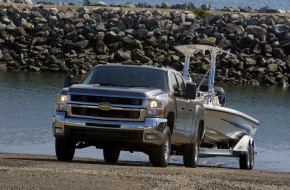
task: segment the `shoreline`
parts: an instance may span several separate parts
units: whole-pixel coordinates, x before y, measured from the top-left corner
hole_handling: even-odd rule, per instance
[[[167,168],[158,168],[152,167],[149,163],[139,162],[125,162],[121,161],[116,164],[106,164],[101,160],[86,158],[76,158],[71,162],[60,162],[56,160],[55,156],[24,154],[0,153],[0,180],[1,188],[8,189],[14,187],[25,189],[50,189],[54,188],[59,189],[116,189],[144,189],[148,188],[153,189],[244,189],[290,189],[290,172],[270,172],[258,170],[244,170],[228,168],[207,167],[187,168],[181,165],[170,164]]]
[[[276,85],[285,86],[290,80],[290,13],[258,13],[252,12],[248,13],[215,11],[210,11],[211,15],[207,16],[207,12],[193,12],[177,9],[145,8],[101,7],[95,6],[53,5],[1,4],[0,11],[3,15],[3,20],[0,24],[0,70],[5,70],[5,66],[10,71],[77,73],[84,74],[97,64],[110,63],[132,63],[157,66],[168,66],[180,71],[183,67],[182,63],[184,56],[174,50],[174,46],[188,44],[201,44],[215,46],[225,49],[230,49],[235,56],[228,58],[220,55],[217,61],[216,80],[225,83],[243,83],[253,85]],[[204,74],[209,68],[209,57],[197,55],[191,60],[189,69],[191,74]]]

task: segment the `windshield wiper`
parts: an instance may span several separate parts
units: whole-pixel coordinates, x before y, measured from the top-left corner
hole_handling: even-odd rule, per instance
[[[139,85],[133,85],[131,86],[127,86],[132,88],[139,87],[151,88],[155,88],[157,87],[149,86],[143,85],[145,86]]]
[[[118,86],[118,85],[111,83],[98,83],[98,85],[103,86]]]

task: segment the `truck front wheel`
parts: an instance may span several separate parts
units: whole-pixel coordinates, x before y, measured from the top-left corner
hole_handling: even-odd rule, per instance
[[[55,148],[57,159],[60,161],[71,161],[73,159],[75,151],[75,145],[72,140],[63,138],[55,138]]]
[[[120,150],[117,149],[112,147],[108,147],[103,149],[103,154],[105,162],[112,163],[116,163],[118,160],[120,154]]]
[[[192,143],[185,145],[184,149],[183,158],[184,162],[184,166],[187,167],[196,168],[197,166],[198,161],[199,157],[199,138],[197,135],[196,141],[193,143]]]
[[[150,156],[149,154],[149,159],[153,166],[156,167],[166,167],[168,164],[170,156],[171,150],[171,144],[170,133],[169,128],[166,132],[163,143],[160,145],[154,146],[152,151],[151,152]]]

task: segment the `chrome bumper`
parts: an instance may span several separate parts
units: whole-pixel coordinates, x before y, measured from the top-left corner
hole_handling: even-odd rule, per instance
[[[53,118],[52,131],[55,137],[63,137],[67,134],[65,130],[69,128],[75,128],[87,130],[94,130],[95,133],[98,133],[98,129],[102,133],[105,129],[107,133],[111,132],[116,134],[117,132],[123,133],[123,131],[130,132],[135,132],[142,135],[138,140],[139,143],[158,144],[162,144],[165,134],[164,130],[167,124],[167,119],[163,118],[145,118],[145,121],[141,122],[138,121],[134,122],[117,121],[99,120],[95,120],[83,118],[68,118],[64,112],[55,112]],[[156,135],[156,140],[148,140],[145,138],[146,134],[151,134]],[[61,129],[62,133],[56,131],[56,129]],[[107,139],[108,143],[109,142],[114,139]],[[117,127],[109,127],[111,126],[119,126]]]

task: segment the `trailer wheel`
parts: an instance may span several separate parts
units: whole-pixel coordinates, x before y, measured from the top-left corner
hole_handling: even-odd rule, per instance
[[[161,145],[154,146],[153,149],[149,155],[149,159],[151,163],[154,167],[166,167],[168,164],[170,156],[171,150],[171,149],[170,130],[168,129],[165,136],[164,141]]]
[[[199,138],[197,135],[196,141],[193,143],[185,145],[183,156],[184,166],[187,167],[196,168],[197,166],[198,161],[199,157]]]
[[[249,141],[248,151],[246,155],[241,155],[239,158],[240,165],[240,169],[250,170],[253,169],[254,165],[254,145],[252,145]]]
[[[72,161],[73,157],[74,157],[75,149],[75,144],[71,141],[73,140],[62,138],[55,138],[55,146],[56,156],[59,161]]]
[[[118,160],[120,154],[120,150],[117,149],[113,147],[108,147],[103,149],[103,154],[105,162],[110,163],[116,163]]]

